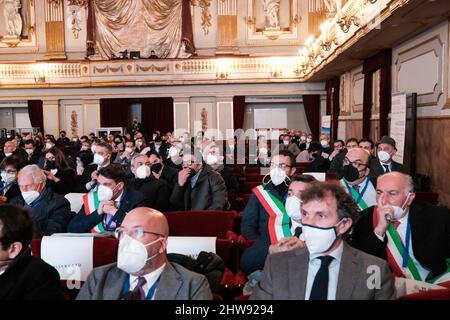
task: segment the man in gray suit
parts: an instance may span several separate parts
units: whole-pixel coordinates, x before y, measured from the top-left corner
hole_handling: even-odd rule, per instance
[[[120,240],[117,263],[104,266],[94,269],[81,289],[76,299],[81,300],[209,300],[213,298],[207,279],[202,275],[190,271],[175,263],[170,263],[166,257],[167,240],[169,232],[168,223],[164,215],[160,212],[153,209],[141,207],[131,210],[126,216],[120,228],[116,230],[117,235]]]
[[[302,193],[302,237],[307,247],[269,255],[264,266],[262,278],[250,298],[254,300],[262,299],[287,300],[383,300],[396,298],[392,274],[386,262],[378,258],[352,248],[344,242],[343,237],[349,231],[357,217],[358,210],[351,196],[346,193],[343,188],[335,184],[325,182],[314,184]]]

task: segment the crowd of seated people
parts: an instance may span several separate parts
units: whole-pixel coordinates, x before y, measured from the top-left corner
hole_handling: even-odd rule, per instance
[[[395,299],[393,275],[431,283],[446,274],[450,252],[450,216],[447,208],[419,201],[416,197],[412,180],[402,165],[392,160],[396,152],[396,140],[384,135],[376,144],[368,138],[331,141],[329,135],[321,134],[316,142],[310,133],[292,130],[271,141],[260,135],[254,141],[231,139],[220,141],[206,137],[201,131],[192,137],[187,132],[177,137],[169,132],[165,134],[155,131],[150,135],[140,132],[137,124],[132,134],[99,136],[72,136],[70,140],[63,130],[58,137],[40,134],[9,134],[0,140],[0,298],[32,298],[36,295],[1,289],[3,281],[12,287],[20,273],[31,272],[16,267],[14,261],[25,261],[57,281],[54,271],[30,256],[28,247],[32,238],[39,238],[57,233],[95,233],[110,232],[118,237],[120,242],[117,265],[94,270],[79,294],[78,299],[105,299],[112,294],[119,299],[121,289],[110,279],[115,279],[142,298],[171,298],[151,291],[148,283],[160,277],[184,277],[199,289],[198,293],[192,296],[182,285],[177,299],[210,299],[212,295],[205,279],[167,260],[165,254],[169,231],[163,213],[174,211],[237,211],[234,231],[240,248],[240,255],[234,272],[244,274],[243,293],[253,299]],[[367,275],[359,270],[375,264],[381,271],[381,286],[376,290],[354,284],[366,282]],[[122,243],[124,248],[147,253],[140,268],[133,268],[122,262],[129,253],[121,251]],[[66,194],[81,193],[96,201],[85,201],[78,212],[73,212]],[[42,296],[54,299],[61,298],[55,287],[47,286]],[[9,223],[15,223],[24,230],[15,233],[9,229]],[[313,173],[325,173],[326,182],[317,181]],[[290,290],[293,281],[299,282],[295,291]],[[161,278],[161,285],[168,283],[170,279]],[[135,231],[133,225],[139,225],[140,232]],[[346,289],[354,285],[353,294]],[[21,250],[13,249],[14,242]],[[18,217],[11,217],[16,210]]]

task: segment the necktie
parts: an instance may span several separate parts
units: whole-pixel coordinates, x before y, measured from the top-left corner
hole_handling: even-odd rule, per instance
[[[133,290],[133,295],[136,299],[137,300],[145,300],[146,298],[145,291],[144,293],[143,286],[145,285],[146,281],[147,280],[143,277],[138,277],[138,281],[136,286]]]
[[[314,279],[314,280],[310,295],[309,300],[327,300],[328,291],[329,271],[329,266],[334,258],[331,256],[322,256],[317,259],[321,259],[321,265]]]
[[[390,172],[389,165],[383,165],[384,169],[385,169],[385,173],[386,173]]]

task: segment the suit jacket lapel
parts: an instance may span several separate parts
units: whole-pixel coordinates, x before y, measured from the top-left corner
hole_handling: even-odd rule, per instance
[[[166,262],[166,265],[161,275],[160,281],[157,287],[164,288],[164,290],[157,290],[155,294],[155,300],[175,300],[182,285],[183,281],[181,277],[175,270],[172,265],[168,262]],[[188,297],[184,297],[185,299]]]
[[[105,300],[119,300],[121,297],[124,283],[128,278],[126,273],[114,266],[108,274],[105,280],[104,288],[106,288],[103,293],[104,297],[102,298]]]
[[[288,262],[288,274],[290,279],[289,284],[289,297],[295,300],[305,300],[305,295],[307,279],[308,272],[309,258],[309,252],[305,249],[297,250],[296,255],[290,258]]]
[[[357,252],[344,242],[343,245],[343,251],[341,259],[341,263],[339,272],[336,295],[336,300],[347,300],[351,299],[354,287],[358,278],[360,271],[358,267],[358,261],[356,256]]]

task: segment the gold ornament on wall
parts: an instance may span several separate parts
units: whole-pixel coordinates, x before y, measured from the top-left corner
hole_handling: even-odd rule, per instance
[[[209,34],[209,29],[212,25],[211,21],[212,17],[210,13],[210,10],[211,0],[191,0],[191,5],[194,6],[198,6],[202,9],[201,20],[201,25],[205,35]]]
[[[78,134],[78,115],[76,111],[74,109],[71,114],[71,130],[72,136],[73,136]]]

